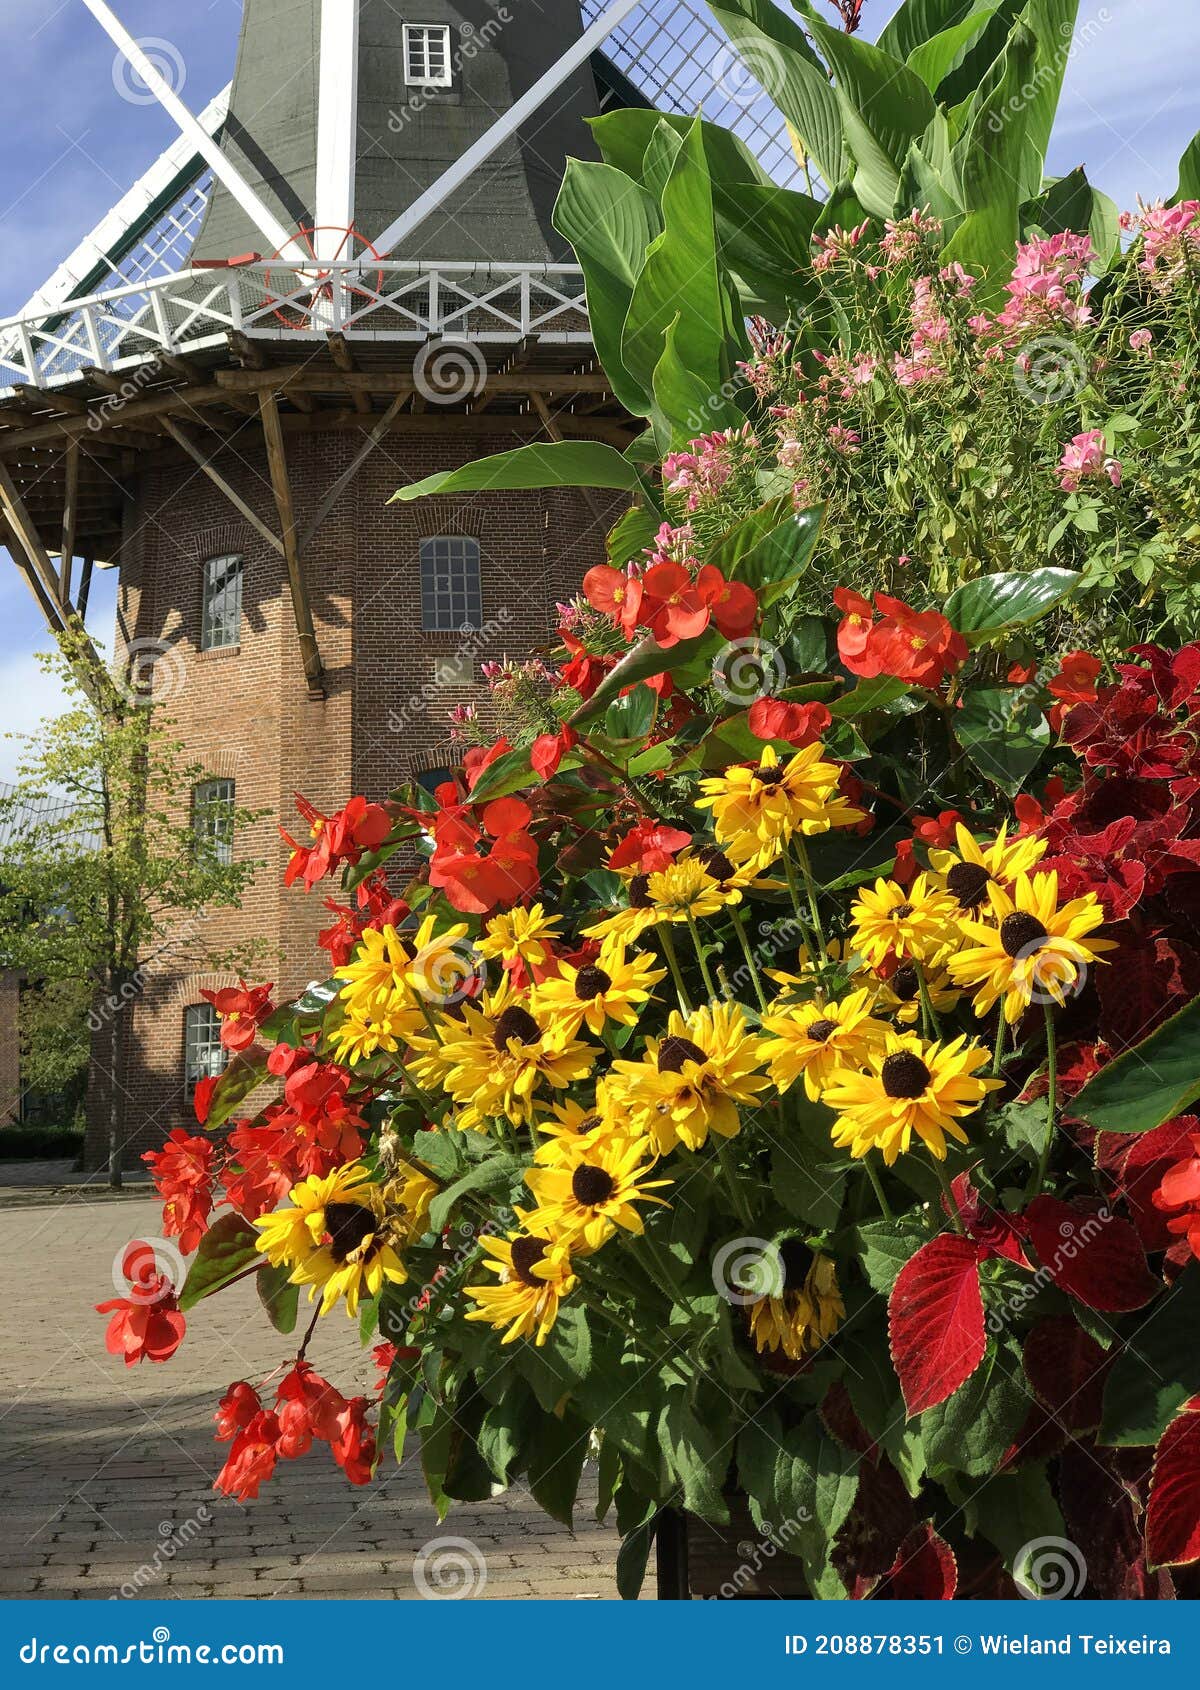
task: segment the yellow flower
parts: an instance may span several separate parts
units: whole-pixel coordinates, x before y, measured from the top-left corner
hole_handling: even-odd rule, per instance
[[[800,1238],[788,1238],[779,1247],[782,1283],[776,1294],[764,1296],[749,1306],[750,1331],[759,1353],[781,1351],[788,1360],[797,1362],[819,1347],[836,1332],[845,1314],[833,1260],[808,1248]]]
[[[892,880],[877,879],[873,889],[863,888],[851,907],[854,943],[862,955],[876,968],[890,956],[930,964],[954,937],[954,924],[961,914],[953,899],[922,872],[907,890]]]
[[[835,1144],[859,1158],[878,1148],[889,1166],[909,1150],[914,1132],[937,1159],[945,1160],[947,1136],[964,1144],[968,1139],[957,1122],[975,1111],[990,1090],[998,1089],[1002,1081],[976,1077],[990,1053],[961,1036],[946,1045],[925,1041],[915,1034],[888,1034],[885,1045],[872,1051],[866,1072],[837,1071],[822,1099],[839,1114],[831,1133]]]
[[[512,1233],[506,1241],[480,1237],[481,1248],[491,1259],[483,1265],[498,1275],[498,1285],[465,1286],[465,1293],[480,1306],[466,1314],[466,1320],[482,1320],[504,1333],[502,1343],[511,1343],[522,1337],[533,1336],[536,1346],[543,1346],[557,1318],[560,1302],[578,1286],[567,1248],[540,1237]]]
[[[334,971],[335,978],[346,982],[339,994],[351,1012],[363,1017],[414,1005],[410,966],[415,958],[422,958],[428,970],[430,955],[453,947],[465,938],[468,931],[466,924],[455,925],[440,934],[436,933],[436,916],[426,916],[415,931],[401,933],[390,923],[379,929],[366,928],[351,961]]]
[[[634,1206],[637,1202],[662,1203],[652,1192],[672,1182],[646,1178],[653,1166],[653,1151],[649,1138],[630,1138],[601,1131],[578,1137],[564,1145],[562,1155],[553,1165],[530,1168],[524,1176],[538,1207],[522,1219],[529,1230],[566,1244],[584,1254],[598,1249],[619,1227],[640,1236],[644,1222]]]
[[[539,968],[546,963],[551,953],[551,942],[559,938],[560,916],[547,916],[541,903],[535,903],[527,910],[517,907],[493,917],[486,925],[486,937],[478,941],[476,948],[480,955],[491,960],[500,959],[508,966],[520,960],[531,968]]]
[[[963,823],[956,824],[956,850],[934,848],[929,851],[930,860],[942,883],[961,910],[974,914],[987,902],[989,887],[995,883],[1008,887],[1023,873],[1030,872],[1045,853],[1046,841],[1032,837],[1021,838],[1008,842],[1005,822],[993,843],[981,847]]]
[[[835,1070],[865,1062],[871,1048],[886,1039],[887,1025],[872,1016],[871,993],[864,989],[852,993],[839,1001],[825,1004],[805,1003],[765,1017],[761,1027],[765,1038],[761,1052],[769,1064],[771,1081],[784,1093],[802,1076],[808,1098],[817,1100]]]
[[[352,1009],[329,1036],[337,1061],[353,1066],[381,1051],[391,1054],[406,1047],[413,1033],[425,1024],[419,1011],[399,1007],[394,1010],[384,1010],[374,1013]]]
[[[505,982],[479,1006],[463,1003],[463,1020],[435,1054],[431,1053],[416,1068],[420,1079],[427,1064],[443,1074],[443,1087],[458,1104],[466,1105],[455,1123],[462,1129],[485,1129],[490,1118],[503,1118],[519,1126],[533,1120],[535,1095],[545,1087],[562,1090],[591,1071],[598,1057],[595,1048],[576,1040],[531,1012]]]
[[[947,962],[952,979],[961,986],[978,988],[972,1007],[982,1017],[1002,997],[1005,1019],[1012,1025],[1036,997],[1061,1003],[1083,983],[1089,965],[1099,960],[1101,952],[1114,948],[1114,941],[1087,938],[1105,919],[1104,910],[1093,893],[1074,899],[1059,908],[1057,873],[1020,874],[1012,894],[993,884],[989,889],[990,922],[964,920],[960,926],[968,944]]]
[[[275,1267],[289,1266],[291,1283],[309,1286],[310,1301],[320,1292],[322,1315],[342,1296],[349,1315],[356,1314],[360,1296],[376,1297],[387,1280],[403,1284],[408,1274],[399,1252],[418,1235],[437,1185],[415,1170],[386,1186],[376,1184],[363,1164],[349,1163],[324,1176],[311,1176],[292,1189],[289,1207],[257,1220],[257,1247]]]
[[[681,1144],[694,1151],[705,1143],[710,1131],[728,1139],[740,1130],[739,1104],[750,1104],[770,1082],[758,1070],[762,1063],[762,1040],[749,1033],[742,1011],[734,1004],[706,1005],[685,1019],[677,1010],[670,1013],[666,1037],[647,1040],[643,1061],[616,1061],[609,1088],[618,1102],[626,1106],[635,1125],[650,1136],[661,1155]]]
[[[687,862],[673,863],[666,868],[648,875],[633,875],[628,886],[629,907],[606,916],[581,929],[585,936],[600,939],[616,938],[630,944],[659,922],[680,923],[713,915],[741,896],[740,892],[728,893],[707,873],[702,863],[694,858]]]
[[[885,977],[882,973],[870,976],[876,1014],[891,1016],[903,1024],[914,1025],[921,1016],[920,981],[916,964],[906,961]],[[935,1014],[950,1014],[957,1008],[962,996],[961,990],[955,989],[945,968],[939,964],[926,969],[926,991]]]
[[[731,765],[722,775],[702,778],[697,808],[712,810],[717,840],[733,845],[736,856],[748,856],[766,847],[785,846],[795,832],[817,835],[835,826],[851,826],[864,819],[864,813],[849,804],[838,792],[839,766],[823,760],[821,743],[815,742],[797,752],[783,765],[771,745],[765,746],[758,765]]]
[[[606,941],[595,959],[577,968],[564,962],[560,964],[559,974],[534,989],[531,1006],[535,1014],[543,1009],[553,1022],[573,1037],[585,1022],[591,1033],[599,1038],[609,1020],[626,1027],[636,1024],[640,1007],[648,1001],[652,987],[665,977],[666,969],[656,968],[652,958],[641,953],[628,960],[624,944],[618,938]]]
[[[616,1134],[632,1138],[640,1135],[632,1125],[627,1108],[613,1097],[608,1082],[602,1078],[596,1085],[594,1103],[589,1106],[570,1098],[551,1104],[548,1115],[539,1114],[535,1124],[543,1140],[536,1149],[534,1159],[541,1165],[557,1165],[573,1153],[573,1146],[583,1138],[597,1140]]]

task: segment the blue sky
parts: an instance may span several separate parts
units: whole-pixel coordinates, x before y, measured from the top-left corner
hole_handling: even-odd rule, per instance
[[[108,40],[80,0],[11,0],[0,13],[0,61],[5,69],[5,146],[0,152],[0,316],[13,313],[173,138],[174,130],[156,104],[132,101]],[[1047,167],[1058,173],[1085,162],[1091,177],[1124,205],[1174,190],[1178,157],[1200,124],[1195,68],[1200,62],[1200,5],[1154,0],[1083,0],[1074,54]],[[183,98],[197,112],[232,74],[242,0],[112,0],[115,10],[135,37],[159,39],[183,70]],[[31,655],[46,644],[44,629],[21,580],[0,552],[0,688],[7,731],[28,731],[58,702]],[[97,576],[89,622],[106,639],[112,627],[114,580],[112,574]],[[865,0],[864,34],[874,37],[897,8],[898,0]],[[10,778],[16,757],[12,743],[0,739],[0,779]]]

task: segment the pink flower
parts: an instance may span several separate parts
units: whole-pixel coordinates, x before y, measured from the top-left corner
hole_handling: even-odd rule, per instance
[[[1186,249],[1200,250],[1200,201],[1188,200],[1167,208],[1160,201],[1141,209],[1139,222],[1144,248],[1140,268],[1151,277],[1151,283],[1159,292],[1168,290],[1184,271]]]
[[[1114,488],[1120,488],[1122,479],[1122,469],[1120,461],[1108,454],[1104,433],[1098,429],[1077,435],[1064,449],[1059,466],[1060,486],[1065,492],[1076,492],[1082,480],[1107,476]]]
[[[845,456],[852,455],[860,451],[860,436],[856,431],[840,424],[835,424],[830,426],[828,433],[829,440],[834,449]]]
[[[814,243],[818,250],[812,260],[812,269],[818,273],[828,270],[841,259],[848,257],[864,238],[869,226],[869,221],[865,219],[862,224],[850,231],[835,227],[824,235],[814,237]]]
[[[1141,329],[1133,332],[1129,338],[1129,346],[1136,352],[1142,352],[1150,349],[1153,341],[1153,332],[1148,329]]]

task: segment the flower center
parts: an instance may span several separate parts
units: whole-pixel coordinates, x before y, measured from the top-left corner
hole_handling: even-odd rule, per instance
[[[913,912],[913,907],[911,903],[905,902],[896,907],[893,912],[893,918],[899,920],[906,919],[912,916]]]
[[[576,1201],[585,1207],[594,1208],[608,1201],[615,1188],[615,1181],[604,1168],[584,1163],[575,1169],[572,1179],[572,1191]]]
[[[708,875],[717,882],[724,882],[732,879],[737,871],[726,854],[717,847],[705,846],[698,853],[698,857]]]
[[[919,994],[920,986],[919,976],[916,967],[909,963],[897,969],[891,980],[892,991],[901,1002],[913,1002]]]
[[[685,1062],[704,1063],[707,1059],[706,1052],[692,1041],[684,1037],[673,1035],[664,1038],[659,1048],[657,1060],[658,1071],[665,1072],[681,1073]]]
[[[530,1013],[519,1005],[511,1005],[501,1013],[494,1026],[493,1043],[498,1051],[506,1053],[510,1039],[516,1039],[519,1043],[527,1045],[539,1043],[541,1035],[540,1028]]]
[[[547,1240],[531,1236],[523,1236],[514,1240],[511,1247],[511,1259],[513,1272],[519,1281],[527,1286],[537,1289],[545,1289],[545,1281],[534,1276],[531,1271],[544,1257],[547,1247]]]
[[[376,1231],[379,1223],[371,1210],[354,1203],[335,1202],[326,1205],[324,1211],[326,1230],[329,1236],[331,1253],[336,1261],[343,1263]]]
[[[825,1043],[837,1029],[837,1025],[834,1021],[827,1018],[822,1018],[812,1022],[806,1030],[809,1038],[820,1043]]]
[[[795,1291],[803,1288],[814,1259],[814,1253],[800,1238],[793,1236],[782,1241],[778,1247],[783,1267],[785,1291]]]
[[[975,909],[982,903],[986,895],[989,879],[988,871],[981,865],[969,862],[961,862],[951,867],[946,880],[947,888],[963,909]]]
[[[648,893],[649,881],[649,874],[635,874],[629,882],[629,903],[631,908],[645,909],[651,907],[651,900]]]
[[[608,992],[613,984],[611,976],[603,969],[594,965],[585,965],[578,970],[575,981],[575,996],[582,1001],[589,1001]]]
[[[1047,929],[1038,918],[1024,911],[1017,911],[1006,917],[1000,926],[1000,937],[1002,946],[1007,955],[1015,960],[1037,950],[1048,937]]]
[[[929,1084],[931,1077],[929,1069],[921,1058],[909,1051],[891,1053],[884,1061],[881,1072],[882,1083],[887,1096],[896,1099],[915,1099],[922,1095]]]

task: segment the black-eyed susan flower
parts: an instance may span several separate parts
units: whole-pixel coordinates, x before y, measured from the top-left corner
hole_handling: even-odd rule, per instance
[[[344,982],[339,994],[347,1010],[363,1017],[413,1006],[412,983],[409,977],[411,964],[417,956],[460,944],[468,930],[465,924],[455,925],[438,934],[436,916],[427,916],[414,931],[400,931],[390,923],[378,928],[365,928],[351,961],[334,971],[334,978]]]
[[[536,1346],[544,1345],[558,1315],[561,1301],[575,1290],[578,1284],[567,1247],[542,1237],[512,1233],[505,1241],[481,1236],[480,1246],[490,1259],[483,1265],[498,1276],[498,1285],[465,1286],[466,1295],[480,1306],[466,1313],[467,1320],[485,1321],[503,1334],[502,1343],[512,1343],[523,1337],[533,1337]]]
[[[462,1108],[456,1120],[460,1129],[485,1129],[489,1119],[501,1118],[518,1125],[532,1121],[535,1095],[546,1089],[562,1090],[591,1072],[599,1055],[595,1048],[572,1038],[543,1015],[536,1015],[505,982],[479,1006],[464,1003],[462,1023],[456,1023],[436,1053],[428,1051],[416,1068],[420,1076],[427,1065],[443,1075],[442,1086]]]
[[[487,922],[484,935],[476,944],[477,953],[490,960],[501,960],[506,967],[512,967],[519,961],[533,971],[542,969],[551,957],[553,944],[560,936],[561,917],[547,915],[541,903],[535,903],[527,909],[519,906],[494,916]]]
[[[790,1361],[798,1363],[832,1337],[843,1320],[845,1312],[832,1258],[811,1249],[799,1237],[788,1237],[777,1246],[781,1285],[749,1306],[748,1312],[751,1335],[760,1354],[780,1352]]]
[[[823,748],[819,741],[799,750],[783,764],[771,745],[765,746],[758,764],[729,766],[722,775],[702,778],[697,808],[712,810],[715,837],[737,858],[748,858],[767,849],[777,852],[786,845],[794,833],[819,834],[834,827],[855,825],[865,819],[864,813],[850,804],[839,792],[840,767],[823,759]]]
[[[259,1232],[257,1247],[274,1266],[288,1266],[291,1283],[309,1286],[310,1300],[321,1294],[320,1312],[325,1315],[339,1298],[345,1298],[348,1315],[356,1314],[360,1296],[377,1297],[387,1280],[403,1284],[408,1275],[400,1252],[417,1236],[437,1186],[414,1169],[384,1187],[375,1183],[364,1165],[350,1162],[325,1176],[311,1176],[292,1189],[288,1206],[254,1222]]]
[[[635,1025],[641,1008],[648,1000],[655,985],[664,978],[667,970],[655,966],[653,957],[639,953],[630,958],[620,939],[611,939],[602,944],[599,954],[591,961],[576,967],[562,961],[558,974],[534,989],[531,1003],[535,1014],[544,1010],[552,1022],[573,1037],[584,1023],[593,1035],[599,1037],[609,1021],[624,1026]]]
[[[396,1002],[392,1007],[373,1011],[352,1008],[329,1036],[338,1062],[353,1067],[379,1053],[394,1054],[407,1046],[412,1037],[425,1024],[419,1009]]]
[[[762,1054],[769,1065],[770,1077],[782,1093],[802,1078],[808,1098],[817,1100],[836,1069],[864,1065],[871,1049],[884,1041],[889,1028],[872,1014],[872,995],[867,989],[860,989],[835,1002],[798,1004],[764,1018]]]
[[[628,886],[629,908],[616,911],[583,928],[584,936],[603,940],[613,938],[632,943],[649,929],[661,923],[683,923],[714,915],[742,894],[725,892],[700,861],[694,857],[685,862],[676,862],[650,875],[633,875]]]
[[[981,847],[963,823],[956,823],[956,849],[930,848],[930,860],[944,888],[954,900],[960,911],[972,916],[986,907],[990,885],[1011,886],[1021,874],[1030,872],[1045,853],[1046,842],[1033,836],[1008,840],[1006,821],[992,842]]]
[[[988,919],[961,923],[965,945],[947,964],[952,979],[961,986],[978,988],[972,1004],[977,1015],[984,1016],[1000,998],[1007,1023],[1014,1024],[1034,1000],[1062,1003],[1082,982],[1088,967],[1101,959],[1101,953],[1115,947],[1112,941],[1088,937],[1105,921],[1104,910],[1092,892],[1059,906],[1057,873],[1020,874],[1011,893],[996,885],[989,888]]]
[[[640,1236],[644,1226],[636,1204],[663,1202],[652,1193],[670,1185],[670,1180],[650,1178],[655,1159],[649,1138],[629,1138],[600,1128],[562,1144],[562,1152],[551,1165],[533,1167],[524,1175],[537,1207],[523,1219],[529,1231],[563,1242],[580,1253],[594,1252],[619,1228]]]
[[[893,880],[877,879],[873,888],[863,888],[851,907],[854,946],[876,968],[891,956],[928,965],[955,939],[955,923],[962,915],[952,897],[922,872],[907,889]]]
[[[870,976],[874,1000],[873,1008],[877,1015],[886,1015],[905,1025],[914,1025],[921,1016],[921,976],[915,963],[905,962],[885,973],[881,971]],[[960,989],[955,988],[944,966],[940,963],[925,971],[924,983],[930,1006],[936,1015],[949,1014],[956,1009],[963,995]]]
[[[697,1151],[706,1141],[710,1131],[725,1139],[735,1136],[740,1127],[739,1104],[751,1104],[770,1082],[762,1071],[762,1040],[750,1033],[741,1009],[731,1003],[704,1006],[687,1017],[672,1010],[664,1038],[647,1040],[642,1061],[618,1061],[609,1080],[611,1094],[626,1108],[636,1127],[650,1136],[661,1155],[680,1144]]]
[[[560,1102],[552,1102],[547,1112],[539,1110],[535,1124],[541,1139],[535,1152],[535,1161],[543,1165],[554,1165],[571,1154],[573,1144],[583,1137],[622,1134],[627,1137],[639,1136],[624,1105],[617,1100],[607,1080],[597,1080],[593,1102],[581,1102],[569,1097]]]
[[[925,1041],[916,1034],[889,1033],[883,1046],[873,1050],[866,1071],[844,1069],[834,1073],[822,1100],[838,1113],[831,1131],[834,1143],[859,1158],[878,1148],[888,1166],[910,1148],[914,1133],[938,1161],[946,1158],[947,1138],[968,1142],[958,1121],[974,1112],[989,1092],[1003,1082],[977,1076],[989,1059],[989,1051],[960,1037],[946,1044]]]

